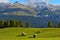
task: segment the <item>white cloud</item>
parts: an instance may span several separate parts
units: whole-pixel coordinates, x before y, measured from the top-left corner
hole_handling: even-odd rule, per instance
[[[41,0],[44,2],[48,4],[49,4],[50,0]]]
[[[44,2],[48,4],[50,0],[26,0],[30,2],[30,3],[34,3],[33,4],[37,2]]]
[[[0,0],[0,2],[9,3],[9,0]]]
[[[51,0],[27,0],[28,2],[31,6],[35,5],[35,3],[40,2],[46,2],[44,3],[49,4],[49,1]]]

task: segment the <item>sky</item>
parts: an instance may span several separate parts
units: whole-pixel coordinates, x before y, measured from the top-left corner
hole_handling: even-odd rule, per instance
[[[8,0],[0,0],[0,2],[3,2],[8,3],[10,1]]]
[[[60,4],[60,0],[50,0],[50,4]],[[18,1],[24,3],[28,0],[17,0]],[[11,3],[12,1],[12,3],[16,1],[16,0],[10,0]],[[46,0],[44,0],[44,1],[45,1]]]
[[[51,0],[50,3],[51,4],[60,4],[60,0]]]
[[[28,1],[26,0],[0,0],[0,2],[11,3],[15,3],[13,2],[17,1],[21,3],[26,3]],[[60,0],[50,0],[50,4],[60,4]],[[31,0],[29,1],[33,2],[34,0],[33,1]],[[45,1],[47,0],[43,0]]]

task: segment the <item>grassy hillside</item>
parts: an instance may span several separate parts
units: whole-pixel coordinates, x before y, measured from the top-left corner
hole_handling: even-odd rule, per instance
[[[7,28],[3,29],[0,29],[0,40],[60,40],[60,29],[58,28]],[[42,32],[38,34],[37,37],[38,38],[29,38],[32,37],[34,33],[38,31],[39,30]],[[25,32],[27,35],[23,37],[22,36],[18,36],[23,32]]]

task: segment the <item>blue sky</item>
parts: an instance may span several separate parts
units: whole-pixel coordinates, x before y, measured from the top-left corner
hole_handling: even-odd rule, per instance
[[[51,0],[50,3],[53,4],[60,4],[60,0]]]
[[[26,3],[28,1],[26,0],[10,0],[11,3],[14,3],[16,1],[23,3]]]
[[[50,0],[50,4],[60,4],[60,0]],[[11,3],[15,3],[13,2],[18,1],[22,3],[26,3],[27,0],[10,0]]]

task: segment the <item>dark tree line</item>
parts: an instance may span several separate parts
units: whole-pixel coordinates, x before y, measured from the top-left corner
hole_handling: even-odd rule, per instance
[[[26,28],[24,27],[29,28],[30,28],[31,25],[30,22],[26,22],[26,24],[24,24],[23,20],[13,20],[7,19],[9,20],[4,21],[6,20],[0,20],[0,28],[4,28],[11,27],[17,27]],[[53,28],[54,26],[52,21],[49,21],[48,23],[48,27],[51,28]],[[58,28],[60,28],[60,21],[55,27]]]
[[[26,22],[26,25],[24,26],[23,20],[9,20],[11,19],[4,21],[5,20],[0,20],[0,28],[12,27],[28,27],[26,28],[30,27],[30,22]]]
[[[49,21],[48,23],[48,27],[51,28],[55,27],[56,28],[60,28],[60,22],[58,22],[54,27],[53,22],[54,21]]]

